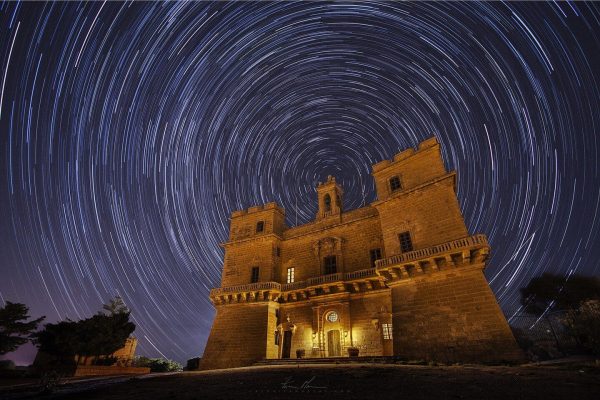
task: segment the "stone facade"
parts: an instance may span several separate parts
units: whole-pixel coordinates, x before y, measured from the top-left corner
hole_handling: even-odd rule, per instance
[[[456,173],[446,171],[436,138],[430,138],[419,145],[418,149],[409,149],[372,167],[378,199],[366,207],[349,211],[343,209],[343,190],[332,177],[317,187],[318,212],[313,222],[295,227],[286,227],[284,210],[274,203],[234,212],[231,218],[229,241],[224,244],[225,256],[221,287],[211,290],[210,298],[216,309],[216,316],[199,369],[225,368],[249,365],[261,359],[307,357],[343,357],[358,348],[359,356],[396,356],[401,358],[446,361],[497,361],[518,359],[521,355],[509,327],[483,274],[490,248],[484,235],[469,235],[455,193]]]

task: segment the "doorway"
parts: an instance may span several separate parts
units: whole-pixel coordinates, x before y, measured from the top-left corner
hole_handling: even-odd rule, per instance
[[[284,331],[283,339],[282,354],[281,358],[290,358],[292,331],[287,330],[289,331]]]
[[[337,357],[341,356],[341,351],[340,330],[331,330],[327,332],[327,337],[328,357]]]

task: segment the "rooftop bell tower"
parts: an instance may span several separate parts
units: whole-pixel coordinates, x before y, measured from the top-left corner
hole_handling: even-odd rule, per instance
[[[342,188],[336,183],[335,178],[329,175],[326,182],[322,183],[320,181],[317,187],[318,201],[318,212],[316,218],[318,220],[331,216],[340,216],[343,210],[343,205],[342,201],[343,193]]]

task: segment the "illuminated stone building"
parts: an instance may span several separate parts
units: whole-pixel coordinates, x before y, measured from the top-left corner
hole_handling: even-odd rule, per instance
[[[216,315],[200,366],[202,370],[250,365],[258,360],[284,358],[346,357],[352,348],[358,349],[360,356],[395,356],[400,358],[447,361],[495,361],[517,359],[520,354],[508,324],[483,274],[490,248],[483,234],[470,235],[465,225],[456,196],[456,171],[448,172],[444,165],[437,140],[432,137],[419,145],[417,150],[409,149],[372,166],[378,200],[365,207],[353,210],[344,210],[342,189],[331,176],[317,187],[318,211],[314,221],[297,227],[286,227],[284,210],[274,203],[234,212],[231,217],[229,240],[224,244],[225,256],[221,287],[211,290],[210,297],[216,309]]]

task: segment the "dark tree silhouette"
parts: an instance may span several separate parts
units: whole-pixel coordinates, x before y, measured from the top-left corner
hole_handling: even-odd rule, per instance
[[[108,356],[123,347],[128,337],[135,329],[135,324],[129,321],[130,313],[120,298],[116,298],[102,308],[108,311],[108,315],[101,312],[89,318],[75,322],[70,320],[63,321],[55,324],[47,324],[43,330],[35,335],[40,350],[53,356],[67,364],[74,362],[75,356],[94,356],[98,360],[100,356]]]
[[[121,313],[130,313],[129,309],[128,309],[123,300],[120,296],[116,296],[115,298],[110,300],[107,304],[103,305],[103,310],[105,310],[109,315],[113,315]]]
[[[547,309],[555,311],[563,311],[577,308],[584,301],[590,299],[600,299],[600,279],[596,277],[592,277],[579,275],[573,275],[567,279],[565,277],[548,273],[544,273],[542,276],[531,279],[527,286],[521,289],[521,301],[526,311],[533,314],[540,315]]]
[[[15,350],[20,346],[31,340],[32,333],[36,330],[38,325],[45,317],[43,316],[37,319],[31,321],[27,321],[30,317],[28,314],[28,307],[20,303],[14,303],[7,301],[5,306],[0,309],[0,354],[5,354]]]
[[[111,315],[96,314],[92,317],[82,321],[79,328],[83,342],[78,354],[85,356],[94,356],[97,358],[103,355],[109,355],[123,347],[128,337],[135,329],[135,324],[129,321],[130,312],[121,312]]]
[[[82,337],[80,327],[81,321],[77,322],[68,319],[57,323],[50,323],[45,325],[44,329],[34,335],[36,343],[41,351],[55,357],[61,364],[72,364],[74,361],[74,356],[80,352],[82,343],[86,339]]]

